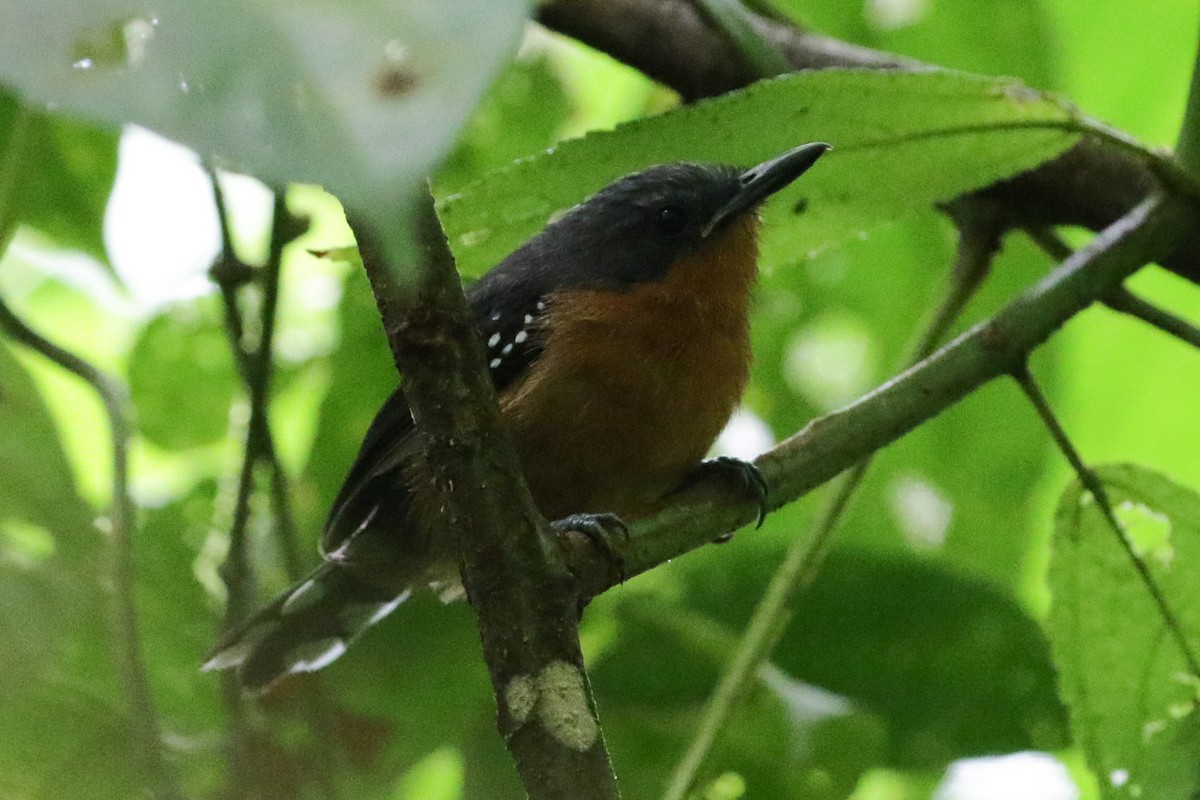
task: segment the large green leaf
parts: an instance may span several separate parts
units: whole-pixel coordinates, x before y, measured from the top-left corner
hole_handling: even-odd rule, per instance
[[[834,551],[814,583],[797,597],[794,617],[773,654],[774,663],[798,679],[841,695],[883,720],[887,737],[881,762],[894,767],[936,769],[957,758],[982,754],[1062,747],[1066,741],[1066,719],[1056,695],[1047,644],[1036,623],[1007,596],[986,583],[964,577],[944,567],[912,557],[883,557],[852,551]],[[743,627],[779,554],[775,547],[752,547],[735,539],[733,544],[681,562],[687,606],[736,630]]]
[[[806,177],[781,193],[766,215],[772,232],[765,242],[765,264],[794,262],[870,227],[1013,174],[1056,155],[1076,140],[1075,134],[1051,126],[1068,123],[1071,114],[1063,104],[1012,81],[987,80],[959,73],[933,72],[915,74],[830,70],[792,75],[754,84],[744,90],[562,144],[551,152],[498,171],[442,201],[441,216],[461,267],[473,275],[492,265],[541,228],[552,215],[576,203],[615,178],[651,164],[680,160],[705,161],[750,165],[806,141],[827,140],[836,150]]]
[[[20,103],[10,94],[0,89],[0,152],[13,171],[8,180],[4,207],[10,219],[0,221],[0,225],[23,222],[45,233],[61,246],[82,250],[107,264],[102,235],[103,216],[116,171],[117,135],[71,120],[53,118],[21,108]]]
[[[514,43],[525,19],[525,0],[449,0],[435,4],[378,0],[344,3],[321,0],[227,4],[165,0],[150,7],[137,0],[105,0],[89,3],[55,0],[33,4],[3,0],[0,16],[21,22],[0,28],[0,77],[33,101],[111,124],[138,123],[154,129],[230,167],[272,183],[305,182],[323,184],[375,227],[400,257],[407,237],[398,222],[417,184],[439,160]]]
[[[612,645],[592,664],[591,673],[606,737],[623,790],[632,797],[652,797],[661,792],[675,760],[682,755],[693,736],[713,685],[732,657],[737,641],[736,631],[657,595],[635,594],[613,602],[618,632]],[[765,665],[725,725],[699,779],[702,785],[729,771],[746,784],[749,796],[799,800],[831,800],[848,796],[865,770],[881,761],[886,738],[883,721],[852,701],[798,681],[777,666]]]
[[[1200,790],[1200,716],[1196,710],[1198,677],[1192,673],[1176,640],[1169,632],[1161,613],[1093,499],[1076,481],[1064,492],[1056,515],[1050,580],[1053,600],[1049,625],[1062,693],[1070,709],[1072,725],[1107,798],[1192,800]],[[1132,543],[1179,623],[1193,653],[1200,649],[1200,501],[1198,494],[1160,475],[1136,466],[1112,466],[1098,470]]]

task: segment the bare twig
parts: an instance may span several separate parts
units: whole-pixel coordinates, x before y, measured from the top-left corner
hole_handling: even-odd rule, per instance
[[[558,0],[538,7],[538,19],[545,25],[603,51],[677,90],[687,100],[716,95],[748,85],[759,77],[722,35],[708,26],[689,0]],[[1112,142],[1086,138],[1070,150],[1042,166],[974,193],[1003,207],[1011,226],[1080,225],[1098,231],[1115,222],[1158,188],[1160,182],[1145,161]],[[751,23],[760,36],[784,54],[793,70],[847,68],[928,70],[934,66],[805,31],[787,23],[752,15]],[[1200,228],[1193,226],[1159,262],[1189,280],[1200,281]]]
[[[101,398],[109,420],[113,453],[111,497],[108,531],[111,543],[113,596],[114,636],[117,643],[116,659],[136,739],[137,752],[146,774],[150,776],[155,796],[161,798],[183,798],[182,791],[163,747],[160,722],[154,701],[140,638],[139,614],[137,609],[133,535],[135,524],[135,508],[128,487],[128,449],[131,431],[127,389],[123,384],[72,353],[54,344],[27,326],[0,299],[0,326],[16,341],[32,349],[87,383]]]
[[[1070,464],[1084,489],[1090,493],[1144,586],[1152,598],[1167,630],[1181,652],[1193,676],[1200,677],[1200,662],[1187,637],[1178,618],[1149,569],[1136,552],[1115,512],[1105,487],[1094,471],[1085,464],[1028,369],[1027,364],[1022,363],[1012,373],[1047,428],[1056,444]]]
[[[553,533],[534,505],[516,457],[501,426],[494,388],[486,369],[483,349],[462,293],[462,287],[428,193],[424,191],[416,224],[422,262],[411,294],[400,291],[370,232],[358,228],[356,233],[417,429],[424,437],[432,482],[428,488],[449,511],[447,536],[457,534],[463,582],[475,610],[499,712],[499,726],[527,792],[535,800],[612,800],[619,795],[593,703],[578,641],[579,586],[563,564]]]
[[[730,663],[708,702],[696,734],[676,768],[664,796],[664,800],[682,800],[694,784],[700,770],[728,716],[777,643],[791,617],[795,596],[814,581],[829,551],[839,523],[870,468],[871,456],[855,465],[838,484],[810,537],[793,540],[754,612]],[[911,366],[929,355],[942,339],[987,276],[1005,226],[989,206],[962,203],[950,212],[960,232],[959,245],[946,293],[932,311],[906,363]]]
[[[1123,287],[1119,287],[1103,299],[1104,304],[1114,310],[1130,315],[1167,333],[1196,348],[1200,348],[1200,329],[1185,320],[1162,309],[1136,295]]]
[[[223,626],[226,630],[239,623],[251,610],[256,597],[254,575],[248,552],[247,529],[260,466],[269,470],[271,502],[277,538],[290,578],[299,578],[302,568],[288,494],[286,475],[277,455],[269,423],[269,389],[273,364],[272,356],[283,247],[300,233],[287,210],[282,190],[275,195],[268,259],[260,271],[249,267],[238,258],[232,245],[224,196],[214,170],[209,172],[220,225],[222,248],[209,273],[221,290],[225,314],[225,322],[239,375],[246,387],[250,411],[229,536],[228,553],[219,571],[228,593]],[[222,676],[222,696],[230,721],[230,785],[251,786],[252,765],[248,763],[249,737],[240,685],[232,673]],[[262,296],[252,331],[257,334],[254,341],[248,343],[245,320],[237,294],[245,284],[258,280]],[[319,734],[321,698],[313,698],[314,710],[310,723]]]
[[[1102,302],[1108,307],[1116,311],[1130,315],[1167,333],[1194,347],[1200,348],[1200,328],[1179,317],[1168,312],[1139,297],[1124,287],[1120,285],[1103,298]],[[1053,231],[1047,228],[1032,228],[1026,230],[1031,239],[1046,253],[1056,260],[1061,261],[1069,257],[1073,251],[1067,243]]]

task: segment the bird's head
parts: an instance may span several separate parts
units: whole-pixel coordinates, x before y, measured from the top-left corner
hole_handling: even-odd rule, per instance
[[[810,168],[830,147],[825,143],[813,143],[800,146],[747,170],[731,166],[681,163],[658,166],[618,179],[566,213],[512,256],[525,262],[561,288],[619,289],[660,280],[678,263],[720,241],[721,234],[738,222],[747,220],[765,199],[788,185]]]

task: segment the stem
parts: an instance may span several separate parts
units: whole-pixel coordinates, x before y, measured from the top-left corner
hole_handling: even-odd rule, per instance
[[[262,270],[254,270],[237,258],[231,239],[225,200],[214,170],[209,172],[221,231],[221,252],[209,273],[221,289],[225,314],[225,323],[236,365],[247,390],[250,411],[226,558],[219,571],[228,593],[222,630],[230,630],[248,615],[254,603],[254,572],[249,559],[247,533],[259,465],[265,465],[270,471],[272,508],[279,541],[290,578],[299,578],[302,569],[288,497],[287,478],[277,456],[268,418],[273,341],[277,310],[283,247],[297,235],[282,192],[275,193],[269,255]],[[221,677],[222,699],[230,719],[231,737],[229,748],[230,782],[233,786],[249,786],[254,765],[247,760],[249,735],[240,685],[235,674],[227,673]],[[243,313],[237,298],[240,287],[257,277],[261,282],[262,300],[255,329],[260,333],[252,351],[247,349]]]
[[[385,264],[370,230],[356,229],[365,267],[372,284],[418,433],[424,438],[430,500],[448,509],[447,529],[430,532],[432,536],[456,536],[463,583],[476,615],[498,707],[498,725],[528,794],[534,800],[614,800],[619,796],[594,705],[578,639],[579,586],[565,566],[555,535],[536,509],[500,419],[494,387],[487,371],[483,349],[446,241],[426,189],[414,223],[423,260],[415,281],[398,282],[392,265]]]
[[[140,759],[151,778],[155,797],[182,798],[182,793],[162,742],[161,727],[141,646],[139,617],[136,598],[136,576],[134,542],[135,507],[129,492],[128,475],[128,447],[131,436],[127,390],[123,384],[80,358],[49,341],[28,327],[0,299],[0,326],[13,338],[89,384],[101,399],[109,420],[113,453],[110,518],[111,566],[114,591],[113,604],[117,667],[125,693]]]
[[[1098,477],[1083,461],[1028,369],[1027,364],[1022,363],[1012,373],[1047,428],[1056,444],[1071,465],[1081,484],[1093,497],[1120,545],[1155,603],[1169,634],[1175,641],[1193,676],[1200,677],[1200,662],[1185,634],[1182,625],[1146,565],[1136,553],[1113,509],[1111,501],[1103,484]]]
[[[846,407],[809,423],[804,429],[759,458],[756,463],[768,481],[770,507],[775,508],[795,500],[930,419],[988,381],[1010,373],[1036,347],[1073,316],[1104,295],[1142,265],[1172,250],[1189,233],[1194,211],[1177,201],[1159,195],[1144,202],[1104,231],[1044,279],[989,320],[978,325],[918,364]],[[655,515],[632,523],[629,540],[614,543],[614,549],[624,560],[625,576],[633,576],[685,553],[756,519],[756,504],[715,482],[701,481],[678,493],[675,501]],[[596,595],[613,585],[605,564],[584,546],[570,546],[569,558],[572,570],[583,581],[585,594]]]
[[[795,538],[754,612],[729,667],[725,671],[705,709],[697,734],[676,768],[664,796],[664,800],[682,800],[692,787],[721,729],[754,676],[769,657],[790,620],[795,597],[815,579],[829,551],[839,523],[870,468],[870,456],[854,466],[841,481],[817,523],[811,538]],[[975,202],[960,206],[951,212],[960,232],[959,247],[944,298],[934,307],[906,363],[914,365],[932,352],[987,276],[1003,230],[1001,219]]]
[[[1200,348],[1200,329],[1185,320],[1158,307],[1138,296],[1122,286],[1119,286],[1102,299],[1103,303],[1113,310],[1130,315],[1167,333],[1194,347]],[[1059,262],[1070,256],[1072,250],[1055,232],[1046,228],[1031,228],[1026,230],[1032,240],[1045,252]]]
[[[1200,348],[1200,329],[1179,317],[1163,310],[1131,292],[1123,287],[1119,287],[1104,298],[1103,302],[1112,309],[1135,317],[1177,338],[1193,347]]]

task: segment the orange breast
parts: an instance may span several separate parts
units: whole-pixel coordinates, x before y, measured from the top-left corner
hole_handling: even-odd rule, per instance
[[[589,290],[564,292],[554,296],[546,312],[546,345],[532,373],[501,399],[501,410],[512,434],[533,495],[544,515],[552,519],[580,512],[611,512],[633,517],[678,485],[705,455],[736,405],[748,379],[750,359],[748,321],[749,295],[756,273],[756,220],[747,216],[705,243],[699,252],[676,263],[664,279],[623,292]]]

